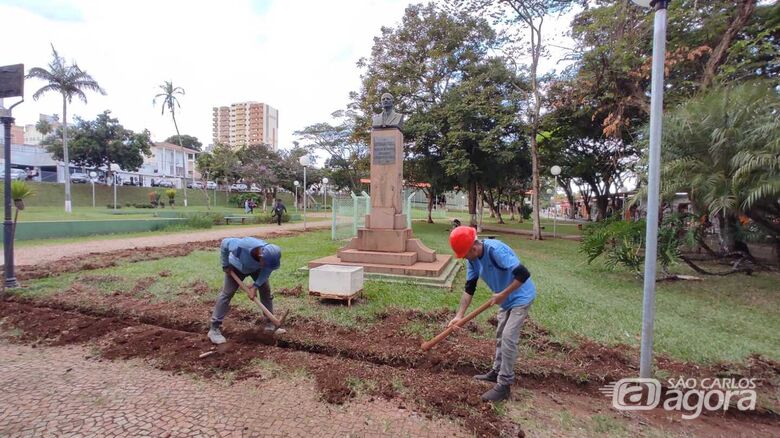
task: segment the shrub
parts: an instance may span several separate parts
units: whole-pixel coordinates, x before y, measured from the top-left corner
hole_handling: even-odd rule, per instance
[[[107,208],[112,209],[114,209],[114,204],[107,204]],[[116,204],[116,209],[121,209],[122,207],[122,205],[120,204]]]
[[[155,208],[155,206],[151,204],[134,204],[132,205],[136,208],[147,208],[152,209],[150,208]]]
[[[186,225],[191,228],[196,229],[204,229],[211,228],[215,222],[213,216],[208,214],[196,214],[187,218]]]
[[[270,214],[260,214],[255,216],[256,220],[256,223],[261,224],[268,224],[277,222],[276,216],[269,213]],[[290,221],[290,215],[287,213],[282,213],[282,222],[284,223]]]
[[[616,215],[609,219],[589,225],[584,228],[580,251],[586,255],[589,264],[602,255],[606,258],[605,263],[611,270],[620,265],[632,269],[637,275],[641,276],[645,253],[646,223],[644,219],[632,222],[622,220],[621,215]],[[685,228],[685,215],[666,215],[659,227],[657,260],[664,273],[668,273],[668,268],[678,260],[680,252],[680,248],[689,235]]]
[[[168,189],[166,190],[165,191],[165,195],[168,197],[169,203],[172,207],[173,206],[175,201],[176,191],[175,189]]]

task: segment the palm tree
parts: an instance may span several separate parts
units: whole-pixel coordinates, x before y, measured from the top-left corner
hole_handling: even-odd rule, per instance
[[[164,84],[159,86],[159,87],[163,92],[156,95],[153,101],[153,105],[156,104],[157,98],[162,98],[162,106],[161,115],[163,115],[167,107],[172,117],[176,132],[179,146],[183,148],[181,137],[175,117],[175,108],[180,106],[179,102],[176,95],[184,95],[186,91],[182,88],[173,86],[172,81],[165,81]],[[185,172],[184,183],[184,206],[187,207],[187,197],[186,184],[187,176]],[[185,171],[187,161],[185,157]]]
[[[104,95],[107,94],[93,78],[74,63],[69,65],[64,58],[60,56],[52,44],[53,59],[49,64],[48,69],[37,67],[31,68],[26,78],[34,78],[49,82],[33,94],[34,100],[38,100],[45,93],[51,91],[61,93],[63,98],[63,124],[62,128],[63,150],[63,158],[65,165],[65,213],[71,213],[71,194],[67,137],[67,104],[71,102],[74,96],[79,97],[85,104],[87,100],[84,90],[94,91]]]

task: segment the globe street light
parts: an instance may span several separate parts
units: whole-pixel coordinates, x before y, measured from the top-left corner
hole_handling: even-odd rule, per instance
[[[556,184],[555,186],[557,191],[557,186],[559,185],[558,178],[561,172],[561,167],[557,165],[555,165],[551,167],[551,173],[555,178]],[[557,206],[555,206],[554,217],[554,238],[558,237],[557,236],[556,230],[557,226]],[[554,197],[550,199],[552,200],[550,201],[554,201]]]
[[[308,155],[304,155],[300,157],[299,162],[304,168],[303,195],[304,199],[303,207],[303,230],[306,231],[306,213],[307,201],[306,197],[307,195],[306,191],[307,183],[307,177],[306,170],[307,172],[307,167],[312,165],[310,157]]]
[[[329,182],[329,179],[326,177],[325,176],[322,180],[323,186],[324,186],[323,197],[323,206],[327,206],[327,186]]]
[[[94,188],[95,179],[97,176],[97,172],[93,171],[89,172],[90,179],[92,186],[92,205],[94,209],[95,207],[95,186]]]
[[[300,185],[299,181],[295,180],[294,182],[295,194],[295,204],[296,212],[298,209],[298,197],[297,192],[299,184]]]
[[[651,98],[649,164],[648,168],[646,237],[644,272],[643,311],[642,332],[640,354],[640,378],[650,378],[652,371],[653,330],[655,310],[655,291],[657,255],[658,217],[660,174],[660,155],[662,128],[662,117],[667,14],[667,7],[670,0],[631,0],[641,7],[655,7],[651,84]]]

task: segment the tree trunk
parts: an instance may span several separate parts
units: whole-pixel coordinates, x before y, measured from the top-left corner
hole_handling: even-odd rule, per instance
[[[477,227],[477,215],[476,211],[477,207],[477,191],[476,182],[472,180],[468,184],[468,204],[470,219],[470,226]]]
[[[427,223],[431,224],[433,223],[432,216],[432,211],[434,203],[434,194],[432,190],[428,190],[427,192],[426,190],[427,198],[427,214],[428,212],[427,219]],[[407,213],[411,215],[411,212]]]
[[[738,0],[736,7],[737,11],[736,15],[729,24],[729,26],[718,44],[713,50],[706,65],[700,88],[703,90],[709,87],[714,81],[719,66],[727,59],[728,51],[732,41],[745,26],[754,12],[756,7],[756,0]]]
[[[491,211],[491,217],[497,218],[497,223],[500,224],[505,224],[505,223],[501,215],[500,208],[493,195],[492,190],[484,191],[483,189],[483,197],[487,197],[488,205]]]
[[[72,212],[71,192],[69,165],[69,157],[67,140],[67,103],[66,96],[63,92],[63,158],[65,165],[65,212],[69,214]],[[10,159],[7,156],[6,159]]]

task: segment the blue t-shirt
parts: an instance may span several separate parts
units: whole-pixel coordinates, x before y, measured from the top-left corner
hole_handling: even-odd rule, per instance
[[[466,279],[469,281],[482,278],[491,290],[495,293],[501,293],[515,278],[512,272],[521,262],[512,249],[504,243],[495,239],[482,240],[484,250],[482,256],[472,261],[466,260],[467,272]],[[509,294],[506,300],[501,304],[501,308],[506,310],[533,302],[536,295],[536,289],[532,279],[528,278],[521,286]]]
[[[255,287],[259,287],[265,283],[268,279],[273,270],[266,267],[261,267],[261,263],[252,257],[251,252],[254,248],[266,246],[268,243],[262,240],[251,237],[243,238],[227,238],[222,241],[220,249],[221,251],[221,263],[223,267],[231,266],[239,272],[245,275],[249,275],[253,278]]]

